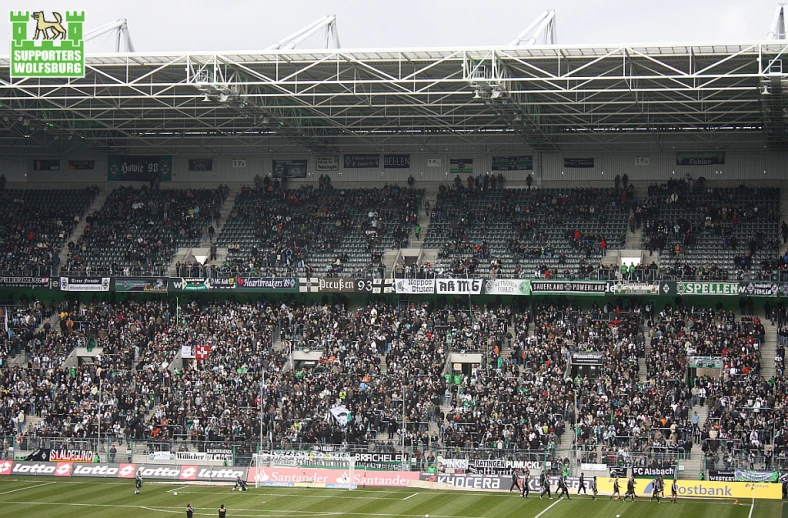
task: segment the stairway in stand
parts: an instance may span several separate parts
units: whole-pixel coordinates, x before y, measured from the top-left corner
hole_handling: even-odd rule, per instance
[[[772,325],[770,321],[763,315],[759,315],[765,330],[764,342],[761,346],[761,376],[768,380],[776,374],[774,360],[776,354],[777,344],[777,327]]]
[[[86,220],[87,216],[99,211],[103,207],[111,190],[100,186],[96,196],[91,204],[83,215],[81,215],[81,219],[77,226],[74,229],[71,235],[66,241],[59,253],[60,264],[61,268],[65,268],[67,261],[69,252],[68,243],[72,241],[75,243],[82,235],[87,224]]]
[[[687,480],[698,480],[700,473],[703,469],[703,452],[701,443],[693,443],[690,459],[680,461],[680,465],[684,467],[683,471],[679,473],[681,478]],[[690,411],[690,418],[696,411],[699,417],[698,426],[702,429],[708,417],[709,410],[708,406],[695,405]]]

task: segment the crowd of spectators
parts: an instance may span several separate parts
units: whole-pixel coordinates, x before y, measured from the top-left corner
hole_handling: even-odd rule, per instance
[[[86,217],[86,226],[82,235],[75,241],[68,242],[69,255],[63,270],[73,274],[110,274],[114,276],[145,275],[160,275],[165,271],[179,246],[198,246],[203,239],[208,239],[220,217],[219,209],[230,189],[224,185],[213,189],[150,189],[145,186],[138,188],[129,186],[116,189],[109,194],[105,203],[100,210]]]
[[[70,190],[10,190],[0,189],[0,242],[2,246],[0,253],[0,274],[12,276],[47,276],[54,275],[60,262],[59,255],[61,249],[82,217],[98,191],[97,187],[93,186],[82,189]]]

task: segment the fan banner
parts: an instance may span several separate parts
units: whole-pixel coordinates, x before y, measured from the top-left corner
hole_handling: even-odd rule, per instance
[[[337,155],[329,155],[327,156],[320,156],[316,157],[316,165],[315,170],[318,172],[333,172],[338,171],[338,165],[339,161]]]
[[[491,168],[492,171],[529,171],[533,170],[533,157],[530,155],[524,155],[520,156],[493,156]]]

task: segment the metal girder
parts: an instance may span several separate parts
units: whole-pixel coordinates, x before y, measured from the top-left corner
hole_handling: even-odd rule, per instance
[[[8,56],[0,56],[0,116],[23,117],[39,128],[53,120],[47,134],[59,136],[55,143],[21,137],[17,125],[0,123],[0,154],[20,151],[57,153],[78,141],[95,149],[142,153],[150,151],[173,153],[267,153],[270,148],[289,153],[379,151],[418,152],[422,149],[450,152],[522,149],[524,139],[533,149],[617,149],[623,146],[698,146],[698,139],[709,139],[709,144],[758,149],[767,144],[767,127],[776,122],[764,111],[763,87],[786,80],[781,65],[788,41],[657,45],[585,46],[520,46],[496,48],[309,50],[205,54],[115,54],[87,55],[85,79],[9,79]],[[471,81],[484,91],[489,86],[490,103],[476,99]]]
[[[266,48],[266,50],[292,49],[321,30],[325,30],[324,39],[324,48],[330,48],[331,41],[337,49],[341,47],[338,34],[336,15],[326,15],[326,16],[310,24]]]
[[[553,45],[557,43],[556,17],[554,10],[548,10],[544,12],[511,41],[509,42],[509,46],[519,46],[517,45],[531,46],[535,45],[541,38],[541,43],[547,45]]]
[[[110,22],[91,31],[84,35],[84,41],[90,41],[100,36],[109,32],[116,32],[116,37],[115,52],[136,52],[130,35],[127,19],[120,19],[113,22]]]
[[[785,40],[786,38],[785,18],[786,12],[786,3],[779,3],[777,7],[773,18],[771,30],[767,33],[767,37],[772,40]]]

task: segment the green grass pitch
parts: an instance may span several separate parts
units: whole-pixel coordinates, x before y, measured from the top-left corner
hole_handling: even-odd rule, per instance
[[[780,501],[756,501],[753,509],[749,500],[736,504],[727,500],[685,500],[675,504],[665,501],[658,505],[642,498],[634,503],[613,501],[601,496],[596,501],[571,495],[571,501],[541,499],[533,494],[526,501],[514,493],[486,492],[440,491],[408,488],[400,489],[360,488],[354,491],[331,489],[252,487],[246,493],[232,492],[231,486],[179,485],[145,482],[141,495],[134,495],[134,481],[73,479],[66,480],[42,477],[10,478],[0,480],[0,517],[91,517],[106,518],[186,516],[185,505],[190,502],[195,510],[195,516],[218,516],[218,506],[223,503],[228,509],[227,517],[270,517],[293,518],[320,517],[402,517],[421,518],[428,514],[432,518],[503,518],[507,517],[570,518],[598,517],[603,518],[645,518],[680,517],[703,518],[775,518],[788,517]]]

